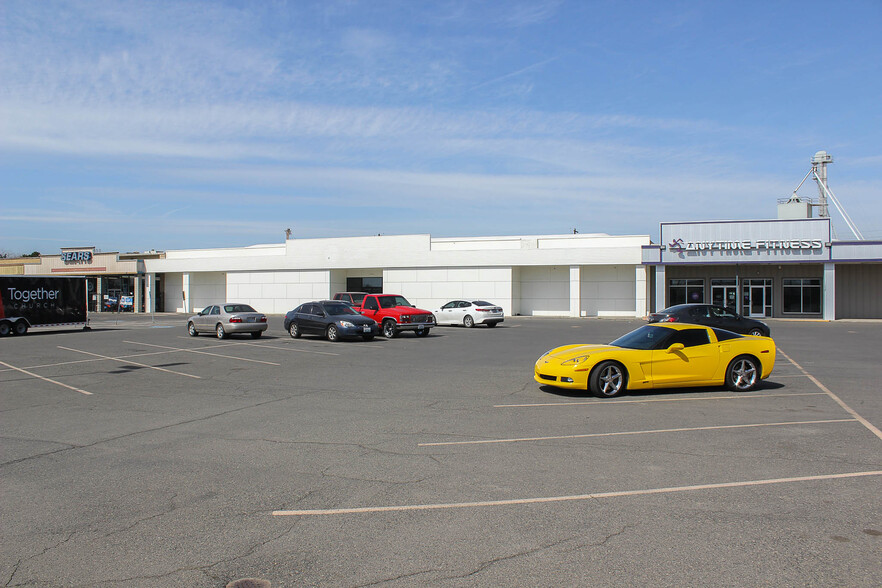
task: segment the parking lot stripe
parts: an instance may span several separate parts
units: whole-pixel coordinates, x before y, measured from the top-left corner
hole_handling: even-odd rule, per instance
[[[286,346],[284,347],[265,344],[246,342],[241,342],[237,345],[247,345],[265,348],[299,352],[304,353],[317,354],[333,356],[339,356],[340,354],[331,352],[327,352],[299,349],[292,346]]]
[[[809,373],[779,348],[778,352],[804,374],[819,388],[864,426],[880,439],[882,439],[882,431],[871,423],[862,417],[812,375]]]
[[[17,371],[38,379],[67,388],[85,395],[92,395],[92,393],[60,382],[49,378],[44,377],[21,368],[16,367],[2,361],[0,361],[0,365],[3,365],[12,370]]]
[[[547,503],[648,495],[730,488],[748,487],[775,484],[820,481],[882,475],[882,470],[847,473],[758,480],[672,487],[563,496],[472,502],[370,507],[300,510],[279,510],[271,512],[273,516],[307,516],[353,514],[447,509],[539,504]]]
[[[104,359],[115,361],[123,363],[156,370],[168,373],[182,376],[197,379],[201,379],[201,376],[192,375],[163,368],[140,363],[124,359],[107,356],[102,355],[86,351],[69,348],[61,346],[58,346],[58,348],[74,352],[90,355]]]
[[[494,405],[494,408],[524,408],[558,406],[589,405],[605,405],[639,403],[666,402],[683,402],[713,400],[767,398],[793,396],[826,395],[822,392],[809,392],[807,393],[756,394],[752,395],[744,394],[734,395],[703,397],[675,398],[657,398],[637,400],[616,400],[600,399],[587,401],[569,402],[541,403],[514,404]]]
[[[839,419],[804,421],[765,423],[693,427],[632,431],[599,433],[521,438],[495,439],[424,443],[418,443],[419,447],[454,445],[490,444],[569,439],[651,434],[729,429],[766,427],[849,422],[857,422],[857,419]]]
[[[122,341],[126,343],[167,349],[171,351],[186,352],[219,357],[229,359],[234,359],[247,362],[259,363],[268,365],[279,366],[282,364],[271,362],[239,357],[192,349],[181,348],[177,348],[169,346],[159,345],[140,342],[128,341]]]

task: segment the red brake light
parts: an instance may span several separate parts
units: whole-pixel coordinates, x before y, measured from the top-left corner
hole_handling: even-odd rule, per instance
[[[232,316],[229,320],[230,323],[241,323],[242,321],[241,317],[235,316],[233,318]]]
[[[672,316],[668,316],[661,320],[660,322],[677,322],[678,319],[676,317]]]
[[[266,316],[262,316],[259,318],[259,322],[265,323],[266,321],[267,323],[267,318]]]

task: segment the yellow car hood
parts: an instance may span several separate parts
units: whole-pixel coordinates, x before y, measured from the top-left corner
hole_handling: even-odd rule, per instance
[[[577,357],[618,349],[617,347],[610,345],[602,345],[594,344],[592,345],[572,345],[561,347],[551,350],[548,354],[541,358],[541,360],[562,362]]]

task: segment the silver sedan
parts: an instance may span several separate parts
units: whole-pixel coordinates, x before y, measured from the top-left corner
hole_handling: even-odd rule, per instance
[[[214,332],[219,339],[223,339],[234,333],[250,333],[253,338],[259,338],[268,327],[266,315],[258,312],[249,305],[240,303],[225,303],[214,305],[210,305],[196,315],[189,317],[187,326],[189,335],[196,337],[201,331]]]

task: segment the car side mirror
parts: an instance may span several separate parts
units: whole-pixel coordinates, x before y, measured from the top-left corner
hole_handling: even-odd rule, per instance
[[[667,350],[668,353],[672,353],[679,352],[685,349],[685,345],[682,343],[673,343]]]

